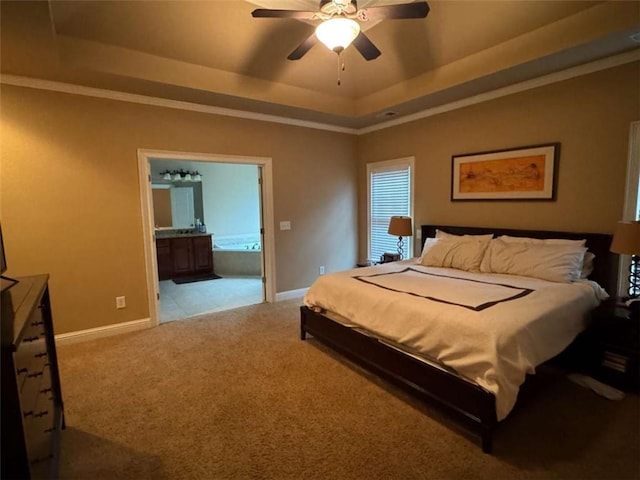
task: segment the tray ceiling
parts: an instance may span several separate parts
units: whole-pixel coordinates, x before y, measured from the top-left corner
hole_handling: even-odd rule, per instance
[[[640,30],[640,2],[555,1],[429,1],[430,12],[426,19],[387,20],[362,26],[383,55],[368,63],[351,47],[343,55],[345,66],[341,86],[337,86],[338,56],[319,43],[300,61],[289,61],[285,57],[312,32],[316,22],[287,19],[254,19],[250,12],[256,7],[317,10],[319,3],[307,0],[205,1],[51,1],[1,1],[1,73],[24,76],[254,112],[278,115],[358,129],[388,120],[387,112],[394,111],[400,116],[634,49],[640,46],[629,37]],[[359,8],[407,2],[390,0],[360,0]]]

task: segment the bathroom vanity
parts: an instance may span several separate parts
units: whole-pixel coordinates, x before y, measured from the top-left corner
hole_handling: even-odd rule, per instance
[[[186,276],[201,275],[213,272],[212,238],[210,233],[182,233],[180,234],[166,234],[156,237],[156,248],[159,280],[167,280]]]

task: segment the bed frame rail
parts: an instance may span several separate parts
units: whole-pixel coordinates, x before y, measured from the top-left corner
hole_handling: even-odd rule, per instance
[[[423,400],[435,403],[456,416],[480,435],[483,453],[491,453],[493,431],[497,423],[495,409],[495,396],[489,392],[448,372],[427,364],[405,354],[373,337],[364,334],[330,320],[305,306],[301,306],[301,339],[305,341],[307,333],[365,369],[406,390]]]

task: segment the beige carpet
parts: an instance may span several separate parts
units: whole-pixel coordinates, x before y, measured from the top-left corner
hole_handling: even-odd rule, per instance
[[[530,394],[497,430],[493,455],[482,454],[478,440],[434,410],[373,378],[339,358],[313,340],[299,341],[298,300],[273,304],[263,304],[162,325],[158,328],[79,344],[58,347],[67,425],[62,438],[60,477],[83,479],[119,478],[126,479],[301,479],[555,479],[640,479],[640,403],[637,395],[627,395],[623,401],[609,401],[568,381],[552,368],[538,375]]]

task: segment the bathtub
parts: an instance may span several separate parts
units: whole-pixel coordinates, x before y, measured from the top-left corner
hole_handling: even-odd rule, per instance
[[[252,251],[261,251],[261,246],[260,242],[254,242],[252,243],[242,243],[223,245],[215,245],[214,249],[215,248],[222,250],[241,251],[249,250]]]
[[[255,235],[214,236],[214,246],[213,250],[214,268],[215,273],[222,276],[251,276],[262,277],[262,257],[260,237]]]

